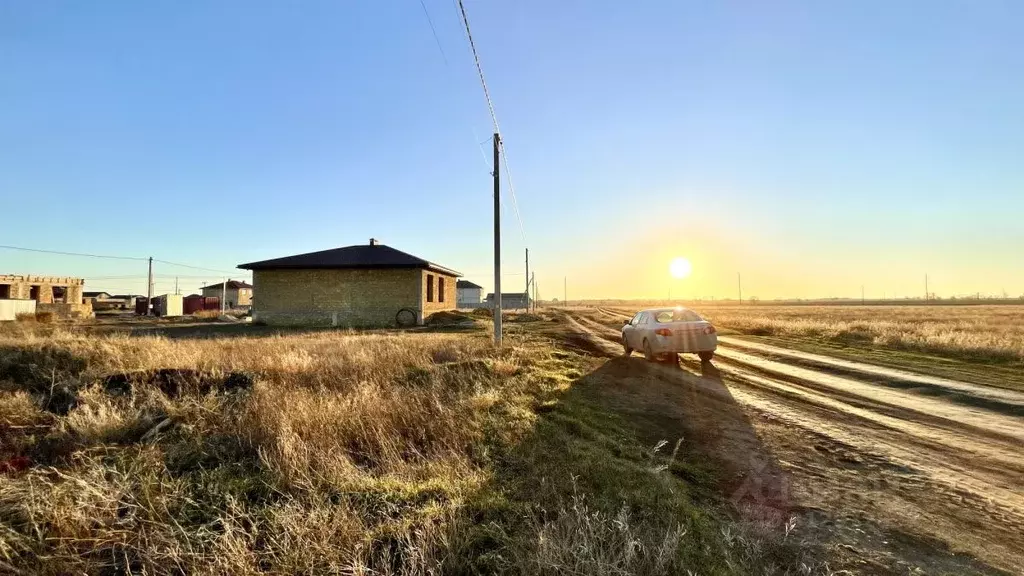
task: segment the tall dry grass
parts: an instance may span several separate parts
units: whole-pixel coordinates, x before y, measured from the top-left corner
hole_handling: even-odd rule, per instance
[[[625,426],[600,428],[603,434],[585,441],[571,408],[561,408],[541,427],[539,411],[549,411],[585,368],[586,359],[554,348],[545,339],[511,334],[501,352],[493,349],[484,334],[364,334],[329,332],[215,339],[184,339],[116,334],[97,336],[50,327],[14,326],[0,331],[0,574],[142,574],[608,574],[747,573],[768,558],[760,539],[724,539],[715,516],[691,506],[678,479],[651,464]],[[169,392],[155,377],[166,369],[180,369],[187,383]],[[228,389],[226,376],[247,374],[253,385]],[[577,473],[592,492],[575,492]],[[762,573],[804,573],[795,559],[793,568]],[[132,378],[108,380],[110,376],[128,373]]]
[[[458,532],[454,519],[487,481],[480,455],[490,430],[514,430],[518,427],[487,424],[499,412],[528,420],[533,413],[510,405],[528,402],[544,383],[529,372],[533,356],[513,346],[495,353],[485,339],[444,335],[340,335],[336,333],[213,340],[170,340],[162,337],[90,336],[60,331],[37,333],[23,329],[0,338],[0,423],[4,428],[0,461],[30,458],[31,469],[0,481],[0,566],[39,574],[100,573],[106,570],[197,573],[428,573],[446,562],[439,553]],[[213,380],[235,371],[256,377],[252,390],[202,394],[186,391],[172,399],[152,385],[136,384],[129,396],[105,391],[102,379],[113,374],[166,368],[192,369]],[[75,396],[77,404],[63,417],[43,410],[54,391]]]

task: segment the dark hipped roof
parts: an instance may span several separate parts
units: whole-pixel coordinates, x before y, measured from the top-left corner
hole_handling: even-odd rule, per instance
[[[241,281],[229,280],[227,283],[227,289],[234,289],[253,288],[253,286],[245,282]],[[219,283],[217,284],[209,285],[203,287],[203,290],[214,289],[223,289],[223,283]]]
[[[476,284],[470,281],[466,280],[457,280],[457,288],[470,288],[483,289],[483,287]]]
[[[250,270],[295,269],[375,269],[398,268],[416,268],[427,269],[451,276],[460,276],[460,273],[390,247],[379,244],[356,245],[309,253],[238,265],[238,268]]]

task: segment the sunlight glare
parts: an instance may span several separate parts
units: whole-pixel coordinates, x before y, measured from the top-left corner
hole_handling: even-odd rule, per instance
[[[690,261],[688,259],[681,257],[677,257],[670,262],[670,272],[673,277],[679,279],[686,278],[691,274],[692,268]]]

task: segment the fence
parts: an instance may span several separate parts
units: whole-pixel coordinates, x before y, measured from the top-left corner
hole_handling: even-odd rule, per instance
[[[18,314],[34,314],[36,310],[36,300],[30,300],[0,299],[0,321],[11,321],[16,320]]]

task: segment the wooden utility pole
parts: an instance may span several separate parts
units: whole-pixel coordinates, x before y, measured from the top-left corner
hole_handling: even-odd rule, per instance
[[[153,281],[153,269],[152,271],[153,258],[149,256],[148,263],[148,274],[147,291],[146,314],[148,316],[152,315],[152,303]]]
[[[925,274],[925,299],[926,301],[930,299],[929,289],[928,284],[928,276],[929,275]]]
[[[866,304],[865,303],[865,298],[864,285],[862,285],[861,288],[861,295],[862,305]]]
[[[741,276],[739,272],[737,273],[738,293],[738,300],[742,305],[742,291]]]
[[[563,280],[563,301],[566,303],[563,305],[568,305],[567,300],[567,275]]]
[[[500,154],[500,136],[496,131],[492,137],[493,149],[493,208],[494,230],[494,298],[492,303],[494,307],[493,311],[494,325],[494,342],[496,346],[500,347],[502,343],[502,309],[501,286],[501,248],[500,225],[500,176],[499,172]]]
[[[221,308],[221,314],[224,314],[226,310],[226,290],[228,281],[229,280],[225,279],[222,285]]]

